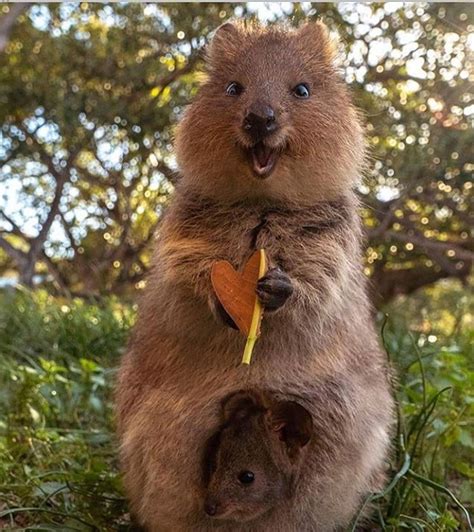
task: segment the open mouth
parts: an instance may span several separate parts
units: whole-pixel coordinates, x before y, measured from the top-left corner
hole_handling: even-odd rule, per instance
[[[262,178],[265,178],[269,176],[275,167],[278,157],[278,151],[265,145],[261,142],[259,142],[249,150],[253,171],[254,169],[255,174]]]

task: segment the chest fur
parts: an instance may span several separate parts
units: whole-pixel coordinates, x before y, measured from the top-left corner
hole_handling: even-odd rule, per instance
[[[351,222],[352,214],[346,199],[337,202],[325,203],[308,208],[291,209],[274,207],[233,205],[226,209],[204,203],[200,208],[184,204],[179,209],[179,217],[175,225],[178,229],[177,238],[185,242],[199,242],[203,250],[207,247],[211,253],[216,254],[215,259],[226,259],[236,268],[240,269],[256,249],[265,248],[271,264],[278,265],[285,270],[290,270],[293,255],[310,255],[328,239],[343,244]]]

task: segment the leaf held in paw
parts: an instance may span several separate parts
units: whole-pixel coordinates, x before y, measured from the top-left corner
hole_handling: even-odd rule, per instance
[[[218,299],[226,311],[233,320],[239,329],[245,336],[249,336],[255,311],[260,314],[257,319],[259,327],[262,310],[257,299],[256,290],[258,279],[262,277],[266,272],[266,262],[265,255],[263,250],[258,250],[249,259],[241,273],[236,271],[230,263],[226,261],[219,261],[214,264],[211,271],[211,279],[214,290]],[[258,337],[259,329],[257,326],[256,333]]]

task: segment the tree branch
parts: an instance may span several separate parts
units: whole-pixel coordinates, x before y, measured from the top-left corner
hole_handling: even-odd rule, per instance
[[[69,298],[71,297],[71,293],[68,287],[67,282],[59,270],[50,257],[49,258],[43,250],[42,253],[42,258],[59,289],[62,294]]]
[[[474,253],[464,248],[453,242],[439,241],[434,241],[420,235],[408,235],[401,232],[393,231],[387,231],[384,235],[388,238],[392,238],[399,241],[416,244],[425,249],[432,249],[438,251],[443,251],[454,250],[457,259],[464,260],[472,263],[474,260]]]
[[[24,2],[26,3],[10,3],[8,12],[0,18],[0,54],[4,51],[8,43],[11,32],[16,20],[21,13],[30,7],[30,3]]]
[[[63,227],[73,249],[75,254],[79,256],[78,250],[78,246],[77,246],[71,231],[71,226],[66,220],[63,213],[59,209],[59,215],[62,221],[62,223]]]
[[[13,219],[7,215],[4,211],[0,209],[0,216],[2,216],[12,227],[12,231],[8,231],[8,233],[13,234],[22,238],[26,241],[30,240],[21,230],[19,226],[15,223]]]
[[[422,287],[435,282],[441,279],[449,277],[451,275],[442,269],[436,269],[422,266],[416,268],[400,270],[393,270],[387,269],[382,266],[375,271],[370,283],[372,299],[376,307],[379,307],[394,297],[401,294],[408,295]],[[469,268],[465,264],[463,269],[458,271],[457,277],[464,278],[469,274]]]
[[[28,261],[27,256],[25,253],[16,248],[11,244],[0,234],[0,246],[17,264],[20,270],[26,267]]]

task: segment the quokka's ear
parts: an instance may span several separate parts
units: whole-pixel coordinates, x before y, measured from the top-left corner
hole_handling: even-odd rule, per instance
[[[222,409],[224,421],[225,422],[232,420],[236,420],[243,419],[256,412],[260,409],[264,408],[258,393],[244,390],[241,390],[233,393],[225,398],[222,403]]]
[[[211,41],[206,50],[207,59],[211,64],[220,59],[232,57],[238,52],[241,45],[242,35],[242,31],[238,24],[233,22],[226,22],[217,28]]]
[[[308,411],[298,403],[289,401],[283,401],[277,403],[271,407],[267,415],[267,420],[270,430],[279,434],[279,438],[285,443],[290,460],[293,461],[298,457],[300,450],[308,444],[313,435],[313,425],[312,418]]]
[[[216,43],[217,45],[222,41],[226,42],[235,39],[240,38],[240,30],[237,24],[230,22],[225,22],[215,30],[212,42]]]
[[[312,52],[312,57],[321,59],[330,63],[334,62],[337,54],[337,41],[330,35],[328,27],[322,21],[309,21],[300,26],[297,32],[297,36],[308,54]]]

